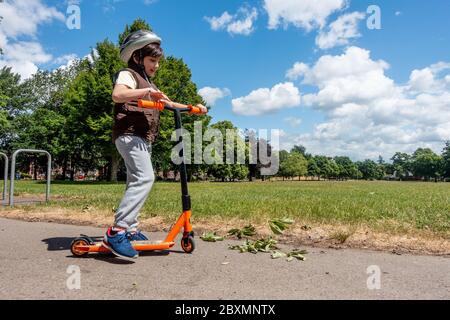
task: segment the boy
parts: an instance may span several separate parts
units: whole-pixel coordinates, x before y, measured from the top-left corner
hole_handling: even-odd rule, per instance
[[[164,55],[161,46],[161,39],[154,33],[144,30],[139,30],[129,35],[124,41],[120,48],[121,59],[128,64],[128,68],[120,71],[116,77],[112,97],[115,103],[114,110],[113,140],[126,165],[127,173],[127,185],[125,194],[116,212],[114,226],[108,228],[102,244],[116,255],[125,258],[137,258],[138,254],[129,241],[136,241],[149,240],[146,236],[138,230],[138,215],[152,187],[155,178],[151,161],[151,143],[157,138],[159,127],[159,109],[146,109],[137,107],[137,99],[148,99],[156,98],[161,101],[170,104],[170,99],[166,96],[150,81],[148,77],[153,77],[159,67],[159,60]],[[206,114],[206,106],[196,105],[200,107]]]

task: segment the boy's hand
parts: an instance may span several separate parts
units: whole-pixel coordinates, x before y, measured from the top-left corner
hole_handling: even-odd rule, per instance
[[[204,114],[206,114],[208,111],[208,109],[204,106],[202,104],[198,104],[195,106],[201,109],[201,113]]]
[[[159,100],[165,99],[166,100],[170,100],[166,95],[161,92],[157,91],[150,91],[150,96],[152,99]]]
[[[160,100],[159,98],[159,102],[161,102],[170,106],[174,105],[173,104],[172,100],[171,102],[170,99],[161,98]]]

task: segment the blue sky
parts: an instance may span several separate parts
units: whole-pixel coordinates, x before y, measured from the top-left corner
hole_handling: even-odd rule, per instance
[[[429,147],[440,154],[446,140],[450,140],[450,55],[449,22],[450,2],[443,0],[424,1],[306,0],[263,0],[253,1],[219,0],[83,0],[79,1],[5,0],[0,6],[0,15],[4,17],[0,27],[0,45],[6,53],[0,60],[0,66],[9,65],[26,78],[38,68],[53,69],[65,64],[73,57],[84,57],[97,42],[107,38],[115,42],[125,26],[138,17],[145,19],[162,38],[166,54],[183,59],[192,70],[192,77],[200,92],[210,104],[213,121],[230,120],[239,128],[280,129],[280,147],[288,149],[295,144],[305,145],[310,153],[330,155],[348,155],[355,160],[368,158],[375,159],[381,154],[387,160],[396,151],[412,152],[418,147]],[[70,4],[78,5],[81,13],[81,29],[69,30],[66,25],[67,9]],[[374,12],[366,13],[370,5],[379,6],[381,29],[369,29],[366,24]],[[26,55],[13,53],[28,46],[32,48]]]

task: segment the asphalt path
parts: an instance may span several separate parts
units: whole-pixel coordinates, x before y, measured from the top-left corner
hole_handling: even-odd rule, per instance
[[[422,256],[350,249],[327,249],[304,247],[298,249],[307,249],[306,260],[288,262],[284,259],[271,259],[270,254],[262,253],[255,254],[243,253],[228,249],[229,245],[240,244],[244,241],[228,240],[212,243],[203,241],[196,237],[196,250],[191,254],[183,253],[178,241],[171,251],[142,253],[138,259],[132,262],[114,257],[109,254],[91,254],[84,258],[73,257],[69,249],[71,241],[80,234],[101,237],[106,230],[90,227],[37,222],[27,222],[0,218],[0,299],[159,299],[170,300],[199,299],[227,300],[244,299],[290,299],[450,299],[450,256]],[[165,233],[149,233],[151,240],[164,240]],[[295,248],[286,245],[281,247],[285,252]]]

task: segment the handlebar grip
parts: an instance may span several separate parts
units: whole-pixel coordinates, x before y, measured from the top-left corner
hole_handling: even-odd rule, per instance
[[[151,100],[145,100],[139,99],[138,102],[138,107],[145,108],[153,109],[157,109],[161,111],[164,110],[165,104],[161,102],[149,101]]]
[[[189,113],[194,114],[203,114],[203,113],[199,107],[189,105],[188,108],[190,109]]]

